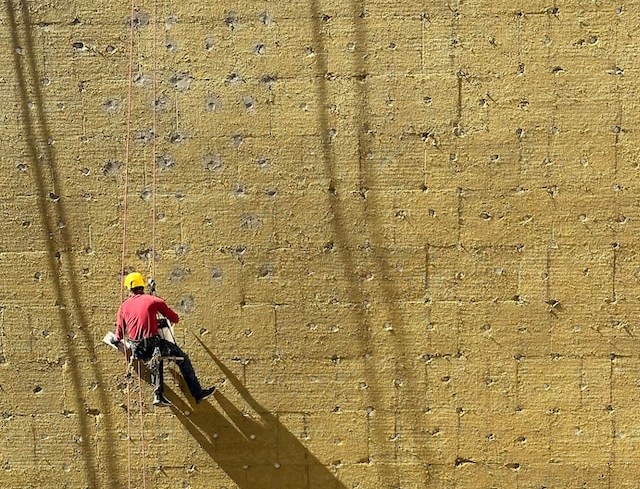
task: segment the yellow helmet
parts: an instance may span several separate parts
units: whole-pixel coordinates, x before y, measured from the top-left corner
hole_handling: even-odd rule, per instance
[[[136,272],[132,272],[127,275],[124,280],[124,285],[127,289],[131,290],[138,287],[145,287],[145,281],[141,273]]]

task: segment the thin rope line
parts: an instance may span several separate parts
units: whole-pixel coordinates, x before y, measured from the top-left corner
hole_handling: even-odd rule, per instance
[[[152,183],[152,277],[155,281],[156,271],[156,229],[157,207],[157,143],[157,109],[156,105],[157,101],[157,0],[154,0],[153,46],[152,48],[153,64],[153,103],[152,107],[153,117],[152,132],[153,130],[152,153],[152,172],[153,176]]]
[[[127,447],[128,469],[128,488],[131,489],[132,476],[131,459],[131,416],[130,412],[131,400],[131,379],[127,371]],[[126,354],[125,352],[125,361],[127,361]],[[129,368],[129,366],[126,367]]]
[[[139,393],[140,417],[141,444],[142,471],[143,489],[146,489],[146,461],[145,446],[144,423],[144,416],[143,407],[142,390],[141,367],[141,363],[142,362],[138,361],[138,379]]]
[[[156,228],[155,224],[156,214],[156,188],[157,172],[156,163],[157,147],[156,143],[157,123],[156,107],[157,87],[157,58],[156,54],[157,36],[157,1],[154,0],[153,21],[153,44],[152,48],[153,66],[153,91],[152,114],[153,118],[152,131],[152,192],[152,238],[151,257],[152,273],[151,277],[155,280],[156,268]],[[142,391],[141,364],[138,361],[138,385],[140,412],[141,452],[142,464],[142,475],[143,489],[146,489],[146,464],[145,441],[144,419]]]
[[[128,187],[129,167],[131,152],[131,129],[132,107],[132,89],[133,67],[134,39],[134,21],[135,9],[134,0],[131,1],[130,22],[130,32],[129,55],[127,109],[126,138],[125,151],[124,182],[123,212],[122,215],[122,244],[120,288],[121,286],[121,302],[123,302],[125,294],[123,285],[127,247],[128,194],[129,186]],[[127,460],[128,488],[131,489],[132,485],[131,424],[131,393],[129,373],[129,363],[126,353],[125,358],[127,381]]]

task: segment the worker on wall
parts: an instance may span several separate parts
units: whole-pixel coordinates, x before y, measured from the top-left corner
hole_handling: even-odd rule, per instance
[[[129,297],[122,302],[118,311],[115,335],[115,340],[119,342],[128,337],[131,344],[133,358],[144,361],[148,366],[151,372],[151,381],[154,387],[154,395],[153,406],[167,406],[172,403],[163,394],[163,363],[160,357],[180,357],[176,361],[191,393],[198,404],[215,391],[215,387],[203,389],[195,373],[188,356],[174,343],[163,338],[159,335],[157,313],[161,314],[174,324],[180,320],[178,314],[169,307],[164,300],[154,295],[144,294],[145,282],[143,276],[136,271],[125,276],[124,286],[130,291]]]

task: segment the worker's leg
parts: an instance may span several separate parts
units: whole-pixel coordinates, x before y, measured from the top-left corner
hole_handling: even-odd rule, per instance
[[[202,388],[193,368],[192,364],[187,354],[175,344],[165,340],[160,340],[162,347],[162,354],[166,356],[175,356],[184,358],[184,360],[178,360],[176,362],[180,369],[182,375],[193,397],[196,398],[201,394]]]
[[[163,350],[162,346],[159,342],[157,337],[154,337],[135,342],[132,342],[133,358],[144,362],[150,372],[150,379],[154,389],[154,406],[159,400],[161,405],[167,405],[169,404],[164,397],[163,393],[164,387],[163,370],[163,363],[160,359]]]
[[[164,379],[163,372],[164,374],[163,362],[160,358],[162,354],[162,348],[155,341],[152,343],[153,347],[152,353],[146,364],[150,371],[151,383],[154,388],[154,393],[156,397],[163,395],[164,385]]]

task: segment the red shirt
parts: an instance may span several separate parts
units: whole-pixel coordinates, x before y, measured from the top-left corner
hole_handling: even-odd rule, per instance
[[[118,311],[115,336],[118,341],[122,340],[126,331],[127,336],[133,340],[138,340],[151,337],[158,334],[158,330],[157,313],[160,313],[173,323],[177,323],[180,320],[178,314],[168,307],[164,300],[152,295],[144,294],[131,294],[121,305]]]

